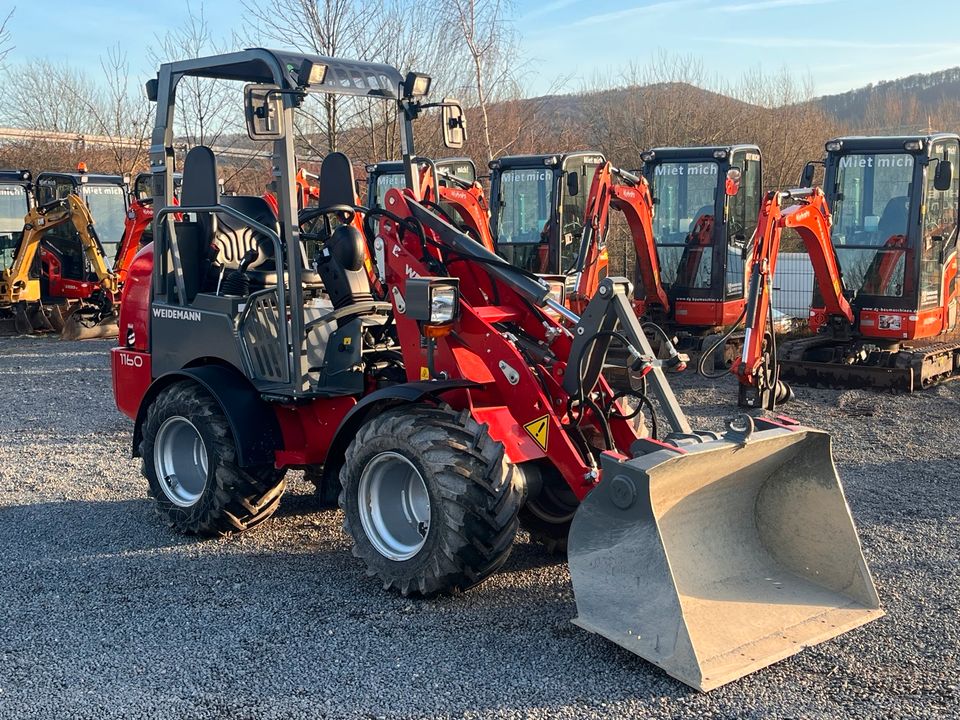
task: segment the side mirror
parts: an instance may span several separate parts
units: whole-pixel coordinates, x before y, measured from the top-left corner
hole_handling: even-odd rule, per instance
[[[940,159],[937,165],[934,176],[934,188],[941,193],[950,189],[953,181],[952,174],[952,162],[945,159]]]
[[[734,196],[738,194],[742,177],[742,172],[740,168],[732,167],[726,173],[725,191],[727,196]]]
[[[145,90],[148,101],[153,102],[157,102],[158,98],[158,78],[152,78],[145,83]]]
[[[579,193],[579,175],[577,171],[571,171],[566,174],[566,179],[567,191],[570,196],[577,196]]]
[[[804,167],[801,174],[800,183],[800,188],[809,188],[813,186],[814,176],[815,178],[816,167],[813,162],[808,162]]]
[[[269,84],[260,85],[249,84],[244,87],[244,99],[245,115],[248,135],[251,140],[278,140],[284,137],[282,96],[277,86]]]
[[[465,122],[462,108],[457,100],[444,99],[442,105],[442,125],[443,143],[447,149],[459,149],[463,147],[466,139],[466,133]]]

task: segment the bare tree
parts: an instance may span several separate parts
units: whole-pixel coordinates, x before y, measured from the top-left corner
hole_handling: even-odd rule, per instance
[[[119,45],[110,49],[100,61],[104,76],[103,87],[96,92],[89,94],[71,85],[64,86],[64,90],[77,106],[86,108],[92,133],[108,138],[106,146],[112,156],[114,167],[119,174],[132,173],[145,167],[149,141],[148,136],[152,118],[150,105],[143,93],[131,83],[129,63],[126,54],[121,51]]]
[[[184,77],[177,87],[178,109],[176,132],[190,145],[233,145],[237,140],[236,106],[240,101],[240,92],[235,83],[196,77]],[[188,17],[183,25],[155,38],[154,45],[147,48],[147,56],[154,67],[166,62],[227,52],[227,48],[215,38],[202,2],[198,8],[188,3]]]
[[[493,159],[494,151],[489,104],[497,99],[495,89],[515,89],[517,64],[514,58],[517,54],[516,39],[509,22],[510,5],[508,0],[449,0],[444,6],[464,45],[471,70],[470,94],[480,117],[482,138],[487,161]]]
[[[8,55],[14,48],[12,36],[8,26],[14,14],[16,7],[12,7],[0,23],[0,63],[3,63]]]

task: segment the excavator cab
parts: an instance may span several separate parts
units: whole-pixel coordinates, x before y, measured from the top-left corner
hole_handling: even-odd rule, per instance
[[[125,222],[130,202],[130,177],[86,172],[85,164],[81,164],[76,172],[42,172],[37,176],[35,187],[37,204],[46,205],[74,194],[80,197],[88,207],[96,223],[97,234],[108,262],[112,262],[116,256],[122,240]],[[63,279],[83,279],[85,273],[83,252],[76,232],[69,226],[65,225],[48,233],[44,240],[44,251],[53,254],[53,260],[62,264]]]
[[[860,316],[861,330],[873,329],[878,336],[894,341],[936,335],[955,324],[957,299],[947,280],[947,260],[957,250],[958,188],[957,166],[960,140],[957,135],[947,133],[915,137],[837,138],[826,143],[824,192],[833,217],[831,238],[843,276],[844,293]],[[815,331],[829,321],[816,289],[810,321]]]
[[[650,185],[655,209],[653,228],[660,262],[662,282],[671,300],[670,325],[703,330],[731,325],[744,309],[745,255],[754,232],[762,198],[762,157],[757,145],[729,145],[723,146],[681,148],[673,147],[655,148],[642,153],[643,173]]]
[[[491,229],[495,240],[497,253],[513,265],[540,275],[561,276],[567,281],[567,291],[571,288],[577,267],[588,197],[596,172],[607,161],[600,152],[587,151],[563,154],[508,156],[491,161]],[[601,263],[605,264],[606,251],[603,247]],[[605,238],[599,238],[600,244],[604,246]]]
[[[402,161],[384,161],[366,166],[367,180],[367,206],[371,208],[381,208],[387,191],[392,188],[403,188],[406,184]],[[440,177],[440,187],[448,187],[453,183],[444,176],[449,176],[472,186],[477,180],[476,166],[470,158],[462,157],[438,159],[433,163]],[[420,163],[422,173],[427,163]]]
[[[33,205],[32,175],[29,170],[0,170],[0,269],[8,268],[12,265],[16,250],[23,235],[24,217]]]

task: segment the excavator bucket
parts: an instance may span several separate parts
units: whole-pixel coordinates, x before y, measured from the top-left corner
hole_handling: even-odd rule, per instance
[[[631,460],[604,454],[602,481],[583,501],[573,520],[569,538],[569,563],[578,611],[575,624],[607,638],[664,669],[668,674],[702,691],[713,689],[883,615],[833,461],[829,434],[807,428],[766,423],[767,429],[726,436],[677,450],[658,450]]]

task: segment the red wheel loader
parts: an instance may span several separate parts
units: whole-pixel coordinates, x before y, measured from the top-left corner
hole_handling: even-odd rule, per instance
[[[694,687],[710,689],[882,615],[835,468],[827,434],[782,420],[742,420],[721,434],[691,429],[629,305],[632,288],[625,278],[605,278],[580,316],[551,299],[545,281],[498,258],[420,201],[412,122],[430,107],[441,107],[446,145],[463,145],[463,113],[456,101],[426,102],[430,77],[378,64],[254,48],[242,52],[163,64],[147,92],[158,104],[151,161],[157,190],[155,240],[133,261],[121,306],[121,343],[111,354],[117,406],[134,420],[133,446],[160,516],[180,532],[217,536],[249,529],[269,518],[281,499],[286,468],[302,467],[316,474],[323,499],[338,498],[356,557],[386,589],[423,596],[475,587],[504,564],[520,525],[549,542],[566,541],[580,625],[634,651]],[[317,210],[340,218],[313,258],[307,256],[299,236],[295,185],[294,112],[319,92],[375,98],[396,108],[406,187],[387,191],[382,208],[356,208],[352,163],[338,152],[323,160]],[[249,137],[269,144],[280,183],[279,222],[263,198],[219,195],[215,157],[209,147],[193,147],[185,157],[180,207],[173,204],[175,98],[178,81],[191,75],[242,82]],[[647,392],[614,393],[600,374],[614,337],[630,347],[631,366],[646,373]],[[387,290],[386,301],[375,299],[363,264],[368,245]],[[654,406],[648,431],[639,416]],[[363,233],[348,219],[364,213]]]

